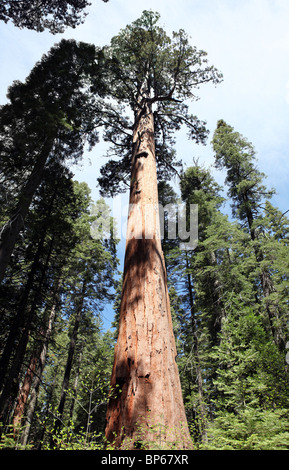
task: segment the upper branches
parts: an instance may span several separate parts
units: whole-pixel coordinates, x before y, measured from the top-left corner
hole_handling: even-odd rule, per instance
[[[121,157],[124,147],[123,142],[128,143],[127,137],[142,115],[152,109],[154,113],[157,160],[166,170],[165,174],[171,173],[176,162],[173,148],[174,142],[174,133],[183,126],[187,127],[189,137],[199,143],[205,143],[208,134],[205,123],[189,112],[188,102],[198,99],[194,92],[203,84],[209,82],[217,85],[222,79],[222,75],[216,68],[208,64],[205,51],[200,51],[190,45],[188,37],[184,31],[174,32],[170,38],[163,29],[158,26],[159,14],[145,11],[141,17],[112,38],[110,45],[104,48],[104,54],[106,65],[105,72],[109,95],[112,99],[110,106],[114,102],[121,103],[125,112],[131,114],[131,124],[119,114],[120,109],[118,104],[114,109],[118,108],[117,115],[113,112],[106,113],[107,118],[105,136],[113,144],[115,153]],[[117,179],[122,165],[119,161],[115,166]],[[109,168],[112,177],[113,161],[109,161]],[[129,162],[127,153],[124,162]],[[104,182],[104,178],[100,178],[100,183]]]
[[[47,29],[54,34],[63,32],[66,27],[70,27],[74,28],[78,25],[84,22],[86,15],[85,10],[87,6],[92,4],[87,0],[5,0],[1,0],[0,5],[0,19],[7,23],[10,19],[18,28],[25,28],[41,32]],[[107,3],[110,0],[102,0]]]

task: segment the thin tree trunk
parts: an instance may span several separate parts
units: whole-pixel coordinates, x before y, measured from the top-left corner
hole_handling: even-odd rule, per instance
[[[86,282],[84,279],[82,289],[77,309],[74,325],[73,331],[71,336],[68,354],[64,376],[62,386],[60,401],[58,409],[58,419],[56,420],[55,427],[54,431],[57,432],[61,425],[61,420],[64,410],[69,383],[72,366],[75,350],[78,333],[81,318],[83,307],[84,298],[86,289]]]
[[[201,417],[201,421],[199,425],[200,432],[203,442],[207,442],[207,433],[206,429],[207,423],[207,415],[204,402],[203,380],[202,373],[201,364],[199,352],[199,342],[197,330],[197,325],[195,316],[195,312],[193,296],[191,277],[190,273],[187,274],[190,306],[191,319],[193,338],[193,349],[196,368],[197,383],[198,387],[199,402],[199,406]],[[186,257],[186,266],[188,269],[188,260]]]
[[[32,289],[36,273],[39,266],[39,261],[42,254],[45,240],[46,236],[46,231],[44,230],[40,239],[28,277],[17,311],[10,330],[0,362],[0,383],[2,387],[4,384],[5,376],[7,373],[11,359],[17,347],[17,341],[19,341],[19,332],[21,328],[23,328],[27,319],[27,313],[26,311],[30,294]]]
[[[278,324],[278,305],[272,301],[269,297],[274,290],[274,288],[271,277],[267,269],[263,270],[262,271],[260,276],[262,289],[265,300],[265,306],[273,339],[276,345],[282,353],[285,349],[285,342],[284,334],[281,327],[275,325]],[[251,239],[253,242],[256,240],[256,236],[255,231],[253,227],[254,218],[251,210],[249,208],[246,213]],[[260,247],[254,246],[254,250],[256,259],[258,263],[262,262],[264,258],[262,251]]]
[[[40,259],[43,254],[43,250],[49,224],[57,192],[57,187],[53,194],[48,207],[45,221],[42,227],[42,232],[28,277],[23,293],[21,297],[17,311],[10,330],[0,362],[0,387],[4,385],[5,376],[7,372],[10,362],[16,348],[17,341],[19,340],[19,330],[24,328],[27,318],[27,307],[30,294],[32,290],[34,281],[39,265]],[[48,263],[52,248],[52,243],[50,246],[50,253],[46,261],[46,267]]]
[[[46,427],[45,423],[49,415],[53,414],[50,410],[51,406],[52,398],[54,394],[54,390],[56,386],[58,370],[58,365],[56,365],[54,373],[53,382],[49,385],[49,389],[47,391],[46,398],[44,401],[44,405],[42,410],[42,414],[43,418],[42,419],[43,423],[42,426],[42,430],[37,440],[37,444],[35,450],[41,450],[42,445],[44,441],[44,437],[46,432],[48,428]],[[51,444],[53,444],[53,440],[51,437],[51,432],[49,429],[50,439]]]
[[[26,350],[29,338],[31,326],[36,310],[41,298],[42,289],[53,248],[54,242],[54,237],[51,238],[49,249],[44,267],[42,269],[41,277],[38,284],[31,306],[28,312],[25,316],[25,320],[22,333],[17,346],[11,367],[10,367],[8,376],[0,398],[0,415],[4,416],[8,407],[8,402],[14,394],[14,398],[16,398],[17,392],[14,388],[17,383],[18,385],[18,379]]]
[[[133,139],[132,171],[131,175],[130,208],[128,219],[123,286],[120,313],[119,331],[111,380],[112,395],[108,404],[106,434],[108,440],[115,443],[115,448],[138,448],[141,441],[147,442],[147,448],[152,448],[155,444],[167,449],[173,444],[176,448],[185,449],[191,447],[191,441],[188,429],[176,359],[177,355],[171,317],[165,263],[161,247],[155,150],[153,113],[149,101],[136,115]],[[117,386],[119,390],[116,397]]]
[[[82,342],[81,349],[79,355],[77,366],[73,389],[73,396],[71,401],[70,412],[70,416],[71,420],[73,419],[73,415],[77,396],[78,388],[80,373],[80,368],[82,363],[83,355],[84,344]]]
[[[23,446],[27,446],[32,421],[37,400],[38,393],[46,360],[48,346],[54,322],[56,311],[56,306],[58,291],[60,282],[57,287],[55,296],[55,300],[50,312],[47,329],[45,335],[41,353],[40,354],[38,365],[36,370],[35,377],[33,384],[33,390],[30,399],[27,411],[26,420],[23,433],[21,437],[21,443]]]
[[[36,368],[38,360],[38,355],[34,352],[31,357],[30,363],[25,376],[22,386],[20,389],[18,398],[14,413],[13,419],[12,423],[14,431],[14,440],[18,436],[21,423],[24,412],[25,406],[28,400],[29,395],[31,386]]]
[[[281,352],[285,351],[285,344],[286,342],[284,338],[284,333],[281,326],[278,325],[279,321],[279,315],[278,304],[270,299],[270,295],[274,292],[274,287],[272,282],[271,277],[267,270],[263,270],[261,274],[261,282],[264,298],[265,296],[265,306],[267,313],[270,327],[274,341],[276,345]]]
[[[24,224],[24,221],[29,209],[32,200],[36,190],[40,184],[43,171],[46,162],[51,151],[52,145],[51,141],[48,138],[41,152],[38,157],[32,172],[20,195],[19,201],[12,216],[2,229],[0,235],[0,283],[2,282],[19,234]]]

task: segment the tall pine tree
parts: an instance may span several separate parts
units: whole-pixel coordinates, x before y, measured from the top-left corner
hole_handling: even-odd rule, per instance
[[[190,441],[176,361],[176,350],[171,317],[165,265],[161,245],[158,206],[157,166],[161,177],[170,173],[174,160],[173,133],[183,125],[187,126],[191,138],[198,142],[204,142],[207,135],[205,125],[189,112],[185,101],[195,99],[193,92],[199,85],[211,81],[218,84],[221,77],[214,67],[208,66],[205,53],[189,45],[187,35],[182,30],[169,37],[161,27],[157,25],[160,16],[156,13],[145,11],[141,17],[114,37],[105,51],[108,68],[111,96],[121,105],[103,107],[106,130],[106,139],[112,142],[116,151],[122,158],[120,162],[110,161],[103,169],[100,183],[111,191],[122,189],[121,183],[130,174],[130,211],[128,219],[127,236],[118,339],[115,352],[115,360],[112,375],[112,387],[119,385],[121,391],[118,397],[111,400],[108,407],[106,435],[109,440],[115,440],[115,447],[137,448],[143,441],[148,448],[155,445],[155,428],[162,427],[159,437],[164,446],[190,447]],[[124,110],[132,114],[132,121],[125,115]]]
[[[0,108],[0,118],[1,178],[6,189],[1,194],[5,202],[6,211],[1,218],[2,223],[0,247],[0,283],[3,279],[10,259],[35,193],[41,182],[44,169],[52,161],[62,162],[69,159],[76,161],[81,157],[86,141],[92,147],[98,139],[97,130],[99,123],[99,115],[95,95],[103,92],[104,86],[99,73],[101,60],[97,60],[99,53],[94,46],[67,40],[63,40],[57,45],[32,69],[25,83],[16,82],[10,88],[8,93],[9,103]],[[13,199],[8,197],[13,193]]]

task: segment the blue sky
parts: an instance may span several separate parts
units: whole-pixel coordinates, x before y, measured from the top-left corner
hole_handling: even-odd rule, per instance
[[[161,16],[160,22],[167,32],[183,29],[190,35],[192,44],[207,52],[209,62],[217,67],[224,75],[224,82],[216,87],[206,85],[198,91],[200,100],[192,105],[192,111],[201,119],[205,120],[211,133],[206,147],[197,146],[187,141],[182,133],[177,140],[177,154],[188,167],[196,156],[206,167],[213,164],[213,156],[210,141],[218,120],[222,118],[251,141],[257,152],[259,169],[267,175],[266,183],[268,187],[275,187],[277,194],[272,202],[284,212],[289,209],[289,186],[288,181],[289,165],[289,4],[287,0],[111,0],[107,3],[97,0],[91,0],[93,4],[89,8],[85,23],[73,30],[69,29],[63,34],[55,36],[47,32],[41,33],[15,28],[12,24],[0,23],[0,104],[5,104],[7,88],[15,80],[24,80],[40,57],[63,37],[72,38],[101,46],[109,43],[112,36],[116,35],[119,30],[139,17],[144,9],[158,11]],[[100,166],[106,161],[104,156],[105,150],[103,145],[99,144],[93,151],[84,157],[82,168],[74,169],[76,179],[87,182],[91,189],[93,198],[98,198],[96,180]],[[219,172],[213,171],[218,182],[223,183],[223,175]]]

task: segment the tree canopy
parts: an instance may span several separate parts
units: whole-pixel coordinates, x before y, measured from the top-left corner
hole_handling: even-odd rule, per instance
[[[92,148],[98,140],[99,113],[96,96],[103,94],[104,86],[100,76],[101,55],[95,46],[70,40],[63,40],[52,48],[33,69],[24,83],[15,81],[8,91],[9,103],[1,107],[0,125],[1,169],[0,177],[3,182],[1,196],[6,200],[11,191],[13,196],[5,206],[5,210],[0,245],[0,254],[1,260],[0,279],[2,280],[16,241],[37,188],[40,184],[44,167],[54,161],[62,162],[69,159],[79,160],[87,143]]]
[[[21,1],[17,0],[2,0],[0,6],[0,20],[5,22],[12,21],[14,25],[20,28],[25,28],[41,32],[47,29],[54,34],[63,32],[66,27],[70,27],[74,28],[84,22],[86,15],[85,10],[91,3],[87,0],[33,0],[29,1],[25,0]],[[103,0],[102,1],[107,2],[110,0]]]
[[[112,159],[102,167],[99,181],[102,192],[112,195],[118,192],[126,190],[130,171],[130,159],[132,132],[135,123],[132,115],[146,103],[153,107],[156,151],[159,179],[167,179],[176,172],[181,163],[176,160],[174,145],[174,133],[184,126],[188,129],[188,137],[199,143],[205,143],[208,133],[204,123],[190,113],[188,101],[193,101],[197,99],[195,92],[203,84],[209,82],[216,84],[222,80],[222,75],[215,67],[208,64],[206,52],[190,45],[188,35],[182,30],[173,33],[171,38],[158,24],[160,19],[159,14],[151,11],[144,11],[141,17],[112,38],[110,45],[103,49],[107,66],[106,70],[109,94],[114,101],[108,106],[103,105],[103,118],[105,129],[104,138],[113,145],[107,155],[117,156],[118,160]]]

